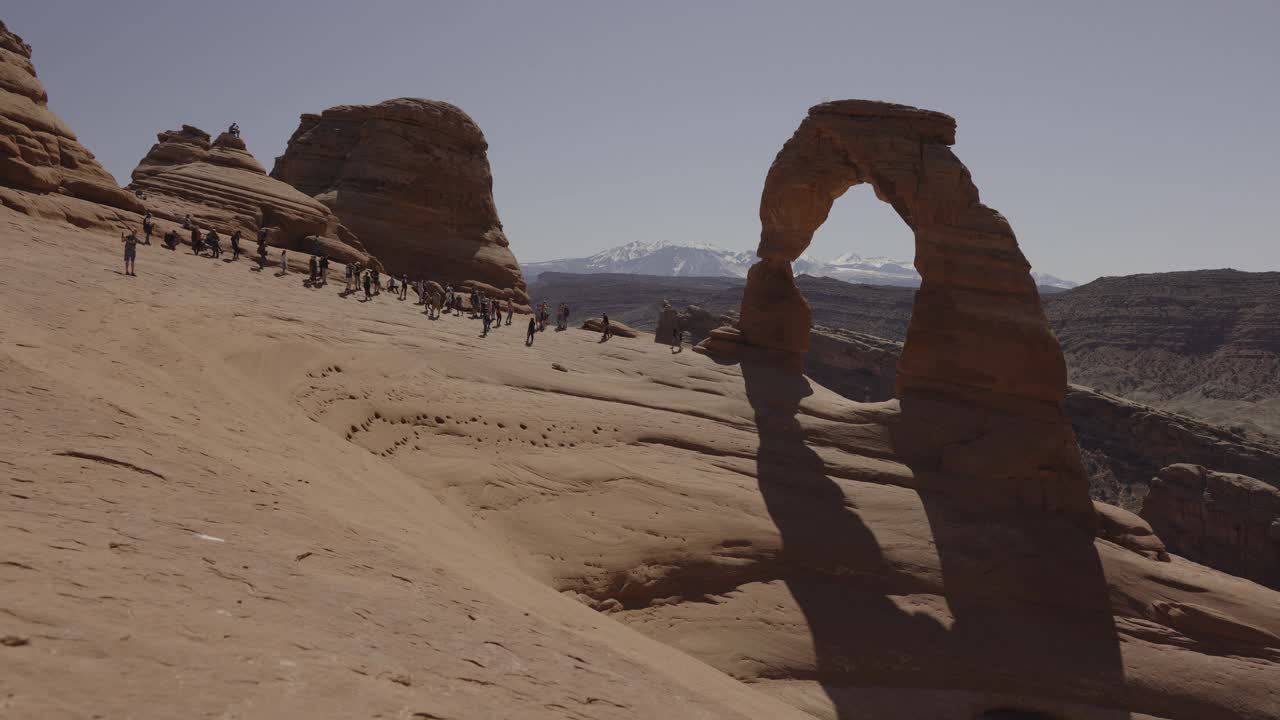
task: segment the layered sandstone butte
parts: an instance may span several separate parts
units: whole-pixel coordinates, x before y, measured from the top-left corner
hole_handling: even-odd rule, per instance
[[[1162,538],[1171,551],[1205,564],[1280,589],[1280,487],[1251,477],[1237,474],[1217,472],[1193,464],[1175,464],[1161,470],[1151,482],[1151,489],[1144,501],[1140,514]]]
[[[123,218],[109,209],[86,207],[77,203],[45,202],[31,196],[61,196],[121,210],[142,212],[141,206],[135,198],[120,187],[64,122],[48,108],[46,92],[35,72],[31,47],[0,22],[0,189],[9,188],[22,192],[0,192],[0,202],[28,214],[65,219],[83,226],[110,226]]]
[[[981,203],[968,171],[948,147],[955,142],[955,121],[945,114],[898,105],[857,99],[815,105],[777,156],[767,175],[760,205],[761,239],[744,291],[739,329],[746,344],[790,355],[808,350],[812,312],[795,284],[791,265],[805,250],[835,201],[852,186],[867,182],[915,231],[917,268],[921,278],[896,379],[904,413],[897,432],[899,450],[931,485],[937,472],[963,477],[938,483],[939,487],[987,506],[1064,511],[1092,523],[1084,468],[1062,403],[1067,385],[1063,354],[1047,322],[1029,266],[1005,217]]]
[[[522,305],[529,303],[525,284],[498,217],[492,193],[492,177],[487,157],[487,144],[479,127],[466,113],[449,103],[402,97],[371,106],[347,105],[331,108],[320,114],[304,114],[283,155],[277,159],[271,175],[324,202],[392,272],[457,284],[472,281]]]
[[[1101,278],[1068,292],[1048,297],[1044,304],[1068,361],[1072,381],[1176,412],[1280,435],[1280,272],[1249,273],[1232,270],[1201,270]]]
[[[371,258],[359,241],[324,204],[267,175],[262,165],[250,154],[242,140],[225,132],[211,142],[209,133],[186,124],[179,130],[158,133],[156,142],[133,172],[130,189],[144,193],[147,207],[158,217],[179,223],[188,214],[197,225],[228,234],[238,229],[246,236],[246,243],[252,242],[260,226],[270,227],[269,244],[287,249],[324,254],[340,262],[371,263]]]

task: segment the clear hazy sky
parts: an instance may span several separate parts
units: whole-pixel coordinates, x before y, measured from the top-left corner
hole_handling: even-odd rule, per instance
[[[1280,270],[1280,39],[1280,2],[798,2],[431,2],[226,0],[203,2],[10,0],[2,18],[35,48],[34,60],[54,108],[123,183],[160,131],[188,123],[214,132],[237,120],[252,152],[269,167],[305,112],[408,95],[448,100],[468,111],[488,137],[498,208],[518,259],[525,262],[586,254],[629,241],[707,242],[734,249],[753,247],[758,239],[758,199],[767,167],[812,104],[831,98],[883,99],[947,112],[959,119],[957,154],[968,165],[987,203],[1007,215],[1035,269],[1081,281],[1100,275],[1212,267]],[[911,258],[910,234],[892,210],[859,186],[838,203],[809,252],[827,258],[845,250]]]

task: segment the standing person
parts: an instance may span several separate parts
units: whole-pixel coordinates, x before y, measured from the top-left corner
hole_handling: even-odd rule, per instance
[[[526,346],[532,346],[536,332],[536,322],[531,314],[528,324],[526,342]]]
[[[281,252],[280,262],[281,268],[281,276],[287,274],[287,251],[282,249]]]
[[[354,263],[347,263],[345,270],[345,292],[349,294],[352,290],[353,278],[353,273]]]
[[[602,313],[602,321],[603,331],[601,339],[601,342],[606,341],[611,338],[612,332],[610,322],[607,313]]]
[[[319,261],[320,279],[320,284],[327,287],[327,276],[329,268],[329,260],[326,255],[321,254]]]
[[[483,331],[482,336],[487,336],[491,327],[491,318],[487,307],[483,309],[482,315]]]
[[[678,326],[673,327],[672,340],[672,345],[674,352],[682,352],[683,333]]]
[[[191,245],[193,250],[193,254],[199,255],[202,248],[202,236],[198,228],[192,225],[191,230]]]
[[[136,260],[136,250],[138,242],[138,238],[134,232],[131,231],[126,235],[123,231],[121,241],[124,246],[124,256],[125,274],[131,276],[136,276],[135,262]]]
[[[371,300],[372,298],[372,282],[370,272],[363,273],[363,287],[366,301]]]
[[[318,266],[316,257],[313,255],[309,255],[309,282],[313,285],[318,284]]]
[[[145,215],[143,221],[143,227],[145,239],[144,244],[151,245],[150,238],[155,226],[153,217],[150,211],[148,210]]]
[[[400,300],[406,300],[409,286],[409,281],[406,275],[402,274],[401,279],[401,283]]]
[[[240,250],[241,231],[237,228],[232,234],[230,239],[233,255],[232,260],[237,262],[241,251]]]
[[[258,230],[257,237],[258,243],[260,246],[265,244],[266,246],[269,232],[269,229],[265,226],[260,226]]]
[[[260,241],[257,247],[259,266],[259,271],[264,270],[268,263],[268,251],[265,241]]]
[[[211,228],[206,237],[207,244],[211,250],[211,257],[216,258],[220,258],[221,254],[220,243],[220,238],[216,231]]]
[[[506,304],[506,312],[507,316],[506,318],[505,325],[509,326],[512,324],[513,312],[513,305],[512,300],[508,297]]]

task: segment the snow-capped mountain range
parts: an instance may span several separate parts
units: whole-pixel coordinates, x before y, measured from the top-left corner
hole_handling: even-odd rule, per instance
[[[756,258],[753,250],[732,251],[706,244],[681,244],[660,241],[651,243],[633,242],[586,257],[535,262],[522,265],[525,279],[531,282],[544,272],[641,274],[661,276],[744,277]],[[911,261],[884,257],[863,257],[851,251],[830,260],[819,260],[805,253],[793,264],[795,274],[829,277],[853,283],[910,286],[918,286],[920,279]],[[1034,271],[1033,276],[1039,285],[1063,288],[1076,287],[1078,283]]]

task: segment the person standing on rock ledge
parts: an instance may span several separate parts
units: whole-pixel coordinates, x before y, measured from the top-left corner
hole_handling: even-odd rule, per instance
[[[537,322],[531,314],[528,324],[526,342],[526,346],[532,346],[537,330]]]
[[[240,247],[241,231],[238,229],[232,233],[230,240],[233,253],[232,261],[237,261],[240,255]]]
[[[122,231],[122,237],[121,241],[124,245],[124,254],[125,274],[129,276],[136,276],[136,271],[135,264],[138,239],[135,233],[131,231],[126,236]]]
[[[280,275],[282,276],[287,274],[287,251],[282,249],[281,253],[281,257],[280,261],[281,269]]]
[[[154,220],[150,211],[148,210],[143,220],[143,227],[145,240],[143,244],[151,245],[150,238],[155,227]]]

